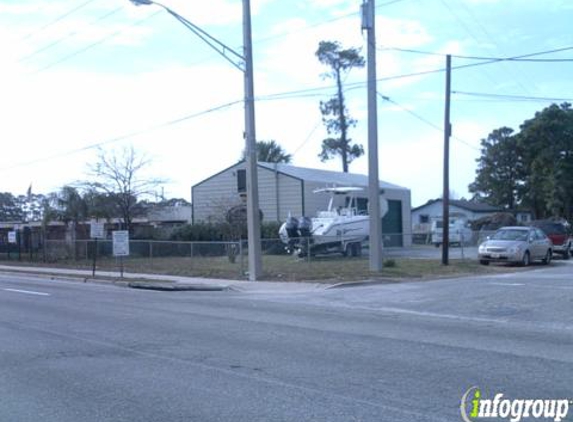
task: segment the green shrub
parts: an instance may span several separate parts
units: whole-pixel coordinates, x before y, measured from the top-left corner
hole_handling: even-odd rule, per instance
[[[263,222],[261,225],[261,238],[264,239],[277,239],[279,236],[279,230],[282,223],[278,222]]]
[[[182,226],[174,230],[170,237],[170,240],[179,241],[235,241],[243,237],[245,241],[247,236],[240,236],[247,230],[239,230],[228,223],[201,223],[189,224]],[[279,230],[281,223],[275,222],[265,222],[261,224],[261,239],[277,239]]]
[[[390,268],[395,268],[397,265],[396,261],[393,259],[385,259],[383,263],[383,267]]]

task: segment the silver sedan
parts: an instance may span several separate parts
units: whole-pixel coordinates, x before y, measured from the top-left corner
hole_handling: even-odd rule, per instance
[[[527,227],[514,226],[509,227],[502,227],[478,247],[478,259],[481,264],[487,265],[491,262],[501,262],[516,263],[526,266],[535,260],[540,260],[545,264],[549,264],[552,257],[553,245],[551,241],[540,229],[533,227]]]

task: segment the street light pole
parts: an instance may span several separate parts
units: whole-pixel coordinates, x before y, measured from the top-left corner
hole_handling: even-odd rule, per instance
[[[158,2],[151,0],[129,0],[136,5],[157,5],[165,10],[215,50],[244,74],[245,140],[246,159],[247,199],[248,260],[248,268],[249,280],[255,281],[262,275],[261,243],[258,188],[255,119],[254,94],[254,82],[251,25],[250,0],[243,0],[243,54],[240,54],[168,7]]]
[[[244,73],[245,95],[245,131],[246,153],[247,203],[248,256],[249,280],[255,281],[261,276],[262,268],[260,233],[257,162],[255,119],[254,96],[254,84],[251,25],[250,0],[243,0],[243,24],[244,52],[245,66]]]
[[[369,186],[368,190],[370,227],[369,236],[370,240],[369,257],[370,271],[375,272],[380,272],[383,267],[383,257],[382,226],[380,204],[379,168],[378,151],[378,137],[376,75],[376,50],[375,27],[375,0],[366,0],[362,6],[362,10],[363,16],[362,29],[367,31],[367,40],[368,70],[367,74],[368,92],[368,164]]]

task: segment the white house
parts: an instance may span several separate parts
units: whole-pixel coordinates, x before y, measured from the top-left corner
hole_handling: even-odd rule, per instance
[[[359,208],[367,210],[368,184],[368,176],[364,175],[298,167],[286,164],[258,162],[259,206],[263,216],[263,221],[284,221],[290,213],[294,216],[314,216],[317,211],[326,209],[330,196],[326,193],[313,193],[316,189],[335,186],[344,186],[363,187],[365,191],[356,195]],[[200,182],[192,187],[193,222],[208,221],[217,221],[224,217],[227,210],[244,202],[246,195],[246,176],[245,163],[242,161]],[[388,202],[388,212],[383,220],[384,245],[406,246],[412,244],[409,230],[411,226],[411,199],[410,190],[387,182],[380,181],[381,194]],[[346,198],[336,198],[341,202]]]

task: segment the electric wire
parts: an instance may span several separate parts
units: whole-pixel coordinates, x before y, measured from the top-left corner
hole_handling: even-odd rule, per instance
[[[25,56],[20,58],[17,62],[20,63],[30,59],[37,55],[50,49],[54,47],[71,38],[80,32],[76,30],[73,30],[66,35],[44,46]],[[91,26],[115,14],[124,9],[123,5],[101,16],[92,22],[87,25]]]
[[[0,168],[0,171],[5,171],[67,156],[121,141],[132,138],[186,121],[191,119],[222,110],[243,102],[243,99],[233,101],[198,112],[126,134],[111,138],[107,140],[92,144],[86,146],[50,156],[26,162],[18,163],[10,167]],[[314,92],[320,90],[331,89],[334,87],[322,87],[258,96],[254,100],[259,101],[287,100],[299,97],[307,97],[311,91],[313,96],[322,95]],[[452,93],[460,95],[479,96],[490,98],[499,98],[514,101],[534,100],[537,101],[573,101],[573,99],[563,98],[537,97],[530,97],[511,95],[476,93],[461,91],[452,91]],[[443,133],[443,129],[417,113],[403,106],[389,97],[377,92],[377,95],[383,100],[393,104],[422,122]],[[298,146],[293,155],[301,149],[311,138],[320,125],[320,121],[314,127],[304,141]],[[351,86],[345,88],[345,92],[354,90],[360,88],[366,84],[366,82],[361,83],[355,83]],[[470,148],[477,150],[478,149],[462,139],[452,135],[453,138]]]
[[[468,13],[473,22],[477,24],[477,25],[489,40],[502,54],[507,55],[507,54],[503,47],[499,45],[498,41],[486,28],[480,21],[468,5],[463,2],[459,2],[460,6],[462,6]],[[509,72],[515,75],[516,73],[521,75],[525,80],[527,82],[527,86],[524,86],[519,79],[515,78],[515,80],[522,90],[530,95],[532,95],[527,87],[535,87],[535,84],[531,82],[530,78],[524,71],[520,66],[509,68],[505,62],[502,66]]]
[[[381,93],[377,92],[377,95],[384,101],[390,102],[401,109],[429,126],[442,133],[444,133],[444,129],[415,112],[401,105],[387,96],[381,94]],[[476,151],[480,151],[479,148],[472,145],[468,142],[452,134],[451,137],[466,146]]]
[[[555,49],[532,53],[519,56],[509,57],[474,56],[449,54],[453,58],[471,60],[486,61],[531,62],[538,62],[542,63],[549,62],[573,62],[573,58],[543,59],[534,59],[528,58],[540,55],[551,54],[561,52],[569,51],[573,50],[573,46],[568,46]],[[393,47],[379,47],[378,50],[383,51],[391,50],[400,52],[435,56],[446,57],[448,54],[418,50]]]
[[[161,11],[157,11],[151,14],[144,18],[128,26],[115,31],[84,47],[71,53],[32,72],[29,73],[33,74],[37,74],[47,70],[55,66],[79,55],[93,48],[106,42],[107,41],[116,37],[122,33],[128,28],[134,27],[148,20],[161,13]]]
[[[452,91],[452,94],[468,96],[479,97],[490,99],[506,100],[518,102],[518,101],[533,102],[573,102],[572,98],[541,97],[533,96],[525,96],[505,94],[483,93],[472,92],[462,91]]]
[[[243,100],[237,100],[178,118],[125,134],[92,144],[44,157],[24,162],[17,163],[8,167],[0,168],[0,172],[3,172],[44,162],[73,155],[90,150],[129,139],[174,125],[231,107],[235,105],[243,102]]]
[[[89,0],[60,15],[55,19],[49,22],[40,28],[29,33],[20,39],[23,41],[27,39],[36,34],[43,31],[49,27],[61,21],[72,14],[92,3],[97,0]]]
[[[478,45],[480,44],[480,40],[473,32],[454,11],[452,7],[447,3],[447,0],[439,0],[449,11],[455,18],[458,22],[462,24],[467,33],[475,40]],[[508,69],[503,63],[502,66],[508,73],[512,78],[515,84],[519,86],[524,93],[531,95],[530,91],[516,76],[512,69]],[[481,26],[482,30],[494,45],[497,45],[496,41],[493,39],[485,29],[473,15],[471,11],[470,11],[470,15],[472,15],[472,20],[477,23]],[[494,84],[496,84],[494,80],[489,73],[485,70],[485,74]],[[466,10],[469,10],[466,5]]]
[[[275,39],[280,38],[311,29],[321,26],[329,24],[337,21],[347,19],[361,14],[359,11],[347,13],[324,21],[315,22],[317,23],[310,24],[298,29],[285,31],[281,33],[259,38],[254,39],[253,42],[254,44],[261,43]],[[376,5],[375,9],[406,1],[410,0],[393,0],[387,2]]]

